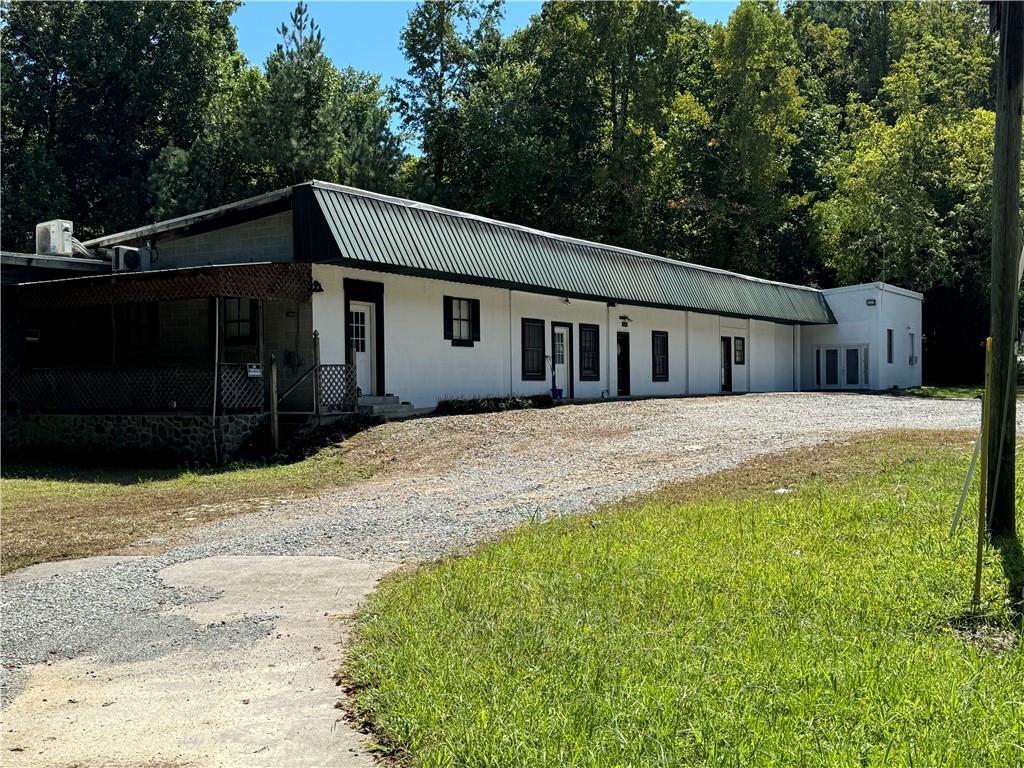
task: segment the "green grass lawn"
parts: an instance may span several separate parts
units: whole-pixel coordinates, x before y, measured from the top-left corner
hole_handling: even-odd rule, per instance
[[[921,386],[900,391],[899,394],[909,396],[944,399],[972,399],[980,397],[983,392],[983,387],[979,386]]]
[[[1024,666],[1007,581],[1024,582],[1018,547],[988,551],[984,587],[984,622],[962,621],[970,600],[973,543],[970,523],[950,542],[947,531],[969,456],[970,436],[963,434],[888,433],[766,460],[590,516],[530,525],[471,554],[391,579],[363,610],[357,641],[342,677],[350,687],[356,714],[372,725],[383,747],[409,766],[1007,766],[1024,764]]]
[[[294,463],[237,464],[222,468],[199,470],[78,467],[32,464],[4,464],[0,488],[0,570],[6,572],[38,562],[116,552],[141,538],[158,537],[170,541],[184,530],[220,518],[252,510],[262,499],[309,495],[338,487],[373,473],[374,467],[352,460],[343,448],[331,446],[308,458]]]
[[[900,390],[897,394],[905,396],[945,399],[973,399],[980,398],[983,393],[983,387],[979,386],[922,386],[904,390]],[[1024,397],[1024,387],[1017,386],[1017,398]]]

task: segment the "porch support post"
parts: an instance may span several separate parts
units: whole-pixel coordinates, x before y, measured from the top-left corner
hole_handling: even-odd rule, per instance
[[[269,389],[272,447],[275,454],[279,451],[280,443],[278,411],[278,392],[277,363],[275,355],[271,354],[269,365]]]
[[[211,424],[213,443],[214,464],[219,464],[217,416],[219,389],[219,352],[220,300],[217,296],[213,298],[214,308],[213,363],[213,382]]]
[[[313,383],[313,391],[314,401],[313,408],[315,416],[319,419],[321,412],[321,374],[320,339],[318,330],[314,330],[313,335],[314,376]]]
[[[264,302],[262,298],[257,300],[258,315],[257,322],[257,359],[259,363],[264,370],[269,368],[269,361],[265,360],[265,340],[264,317]],[[262,392],[265,398],[268,396],[267,378],[264,376]]]

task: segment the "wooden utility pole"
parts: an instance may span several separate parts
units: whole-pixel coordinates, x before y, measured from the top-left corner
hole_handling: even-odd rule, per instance
[[[991,318],[990,333],[993,338],[991,404],[991,428],[988,435],[989,530],[992,536],[1015,535],[1016,355],[1018,289],[1018,261],[1021,251],[1020,214],[1021,113],[1024,72],[1024,3],[999,0],[990,6],[994,30],[998,31],[999,49],[997,72],[995,147],[993,170],[993,221],[991,263]]]

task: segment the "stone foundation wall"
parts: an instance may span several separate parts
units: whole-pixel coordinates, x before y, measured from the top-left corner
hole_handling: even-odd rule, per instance
[[[74,460],[92,460],[98,456],[136,463],[212,464],[214,460],[212,418],[207,415],[91,414],[76,415],[5,412],[0,418],[0,433],[4,457],[7,461],[17,457]],[[221,461],[228,460],[253,439],[268,441],[268,414],[230,414],[219,416],[218,451]]]

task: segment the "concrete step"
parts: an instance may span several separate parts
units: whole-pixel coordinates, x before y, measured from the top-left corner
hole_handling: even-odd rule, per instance
[[[410,404],[387,404],[373,406],[373,411],[375,415],[385,415],[402,414],[414,410]]]
[[[396,413],[403,413],[412,409],[412,405],[396,403],[395,404],[359,405],[359,412],[375,415],[384,416],[389,416]]]
[[[358,399],[358,406],[393,405],[400,404],[400,400],[397,396],[388,394],[390,395],[374,396],[360,396]]]
[[[408,402],[395,404],[393,403],[375,405],[371,406],[359,405],[359,411],[361,414],[381,417],[393,420],[407,418],[422,415],[433,412],[434,408],[416,408]]]

